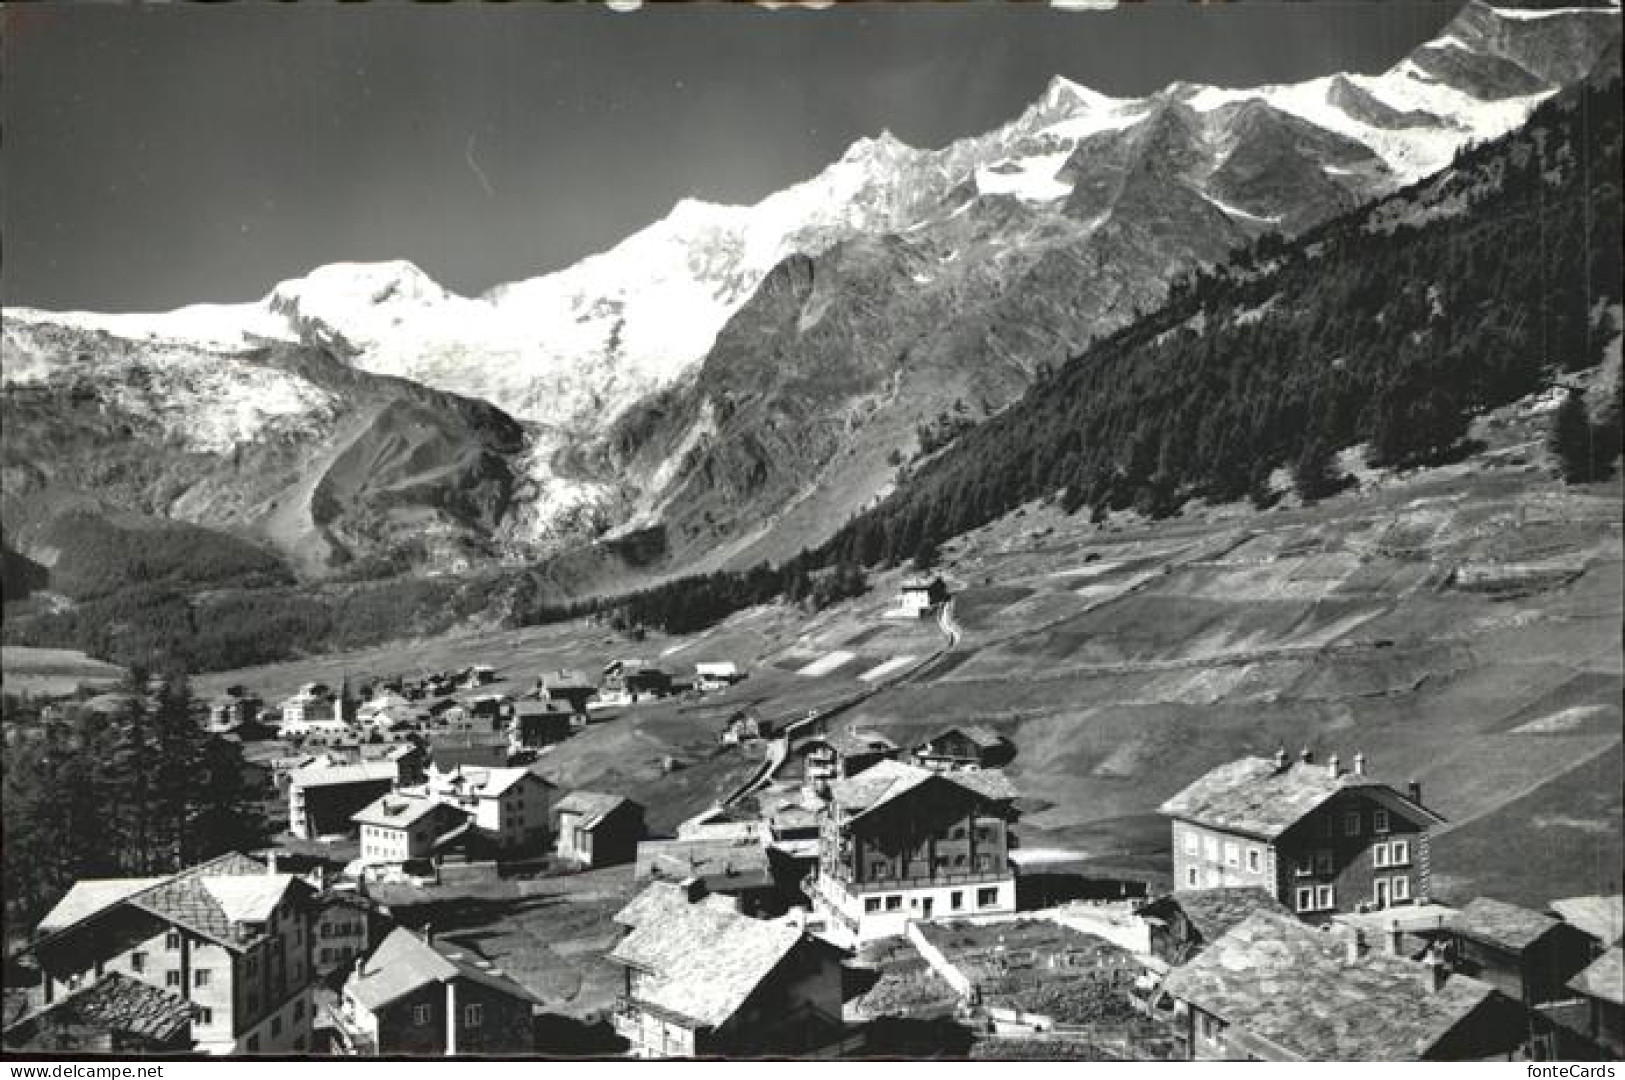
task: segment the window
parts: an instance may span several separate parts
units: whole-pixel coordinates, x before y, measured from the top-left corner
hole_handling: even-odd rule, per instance
[[[1329,885],[1321,885],[1316,887],[1316,905],[1319,910],[1329,910],[1335,907],[1334,887]]]
[[[483,1019],[483,1006],[477,1003],[465,1005],[463,1018],[465,1026],[472,1028],[481,1026]]]
[[[1226,841],[1224,845],[1224,858],[1226,866],[1235,867],[1239,867],[1240,863],[1240,850],[1238,845],[1232,841]]]
[[[900,911],[902,906],[901,901],[902,899],[900,895],[894,894],[885,897],[885,911]]]
[[[328,963],[332,961],[332,949],[323,947],[320,951],[319,961],[322,963]]]
[[[280,1036],[282,1029],[282,1022],[280,1013],[272,1018],[270,1029],[270,1033],[272,1037]]]
[[[1187,830],[1184,835],[1184,841],[1183,845],[1185,853],[1190,856],[1195,856],[1199,854],[1200,846],[1200,839],[1196,833]]]
[[[1261,872],[1261,851],[1257,848],[1249,848],[1247,852],[1247,870],[1252,873],[1257,873]]]
[[[991,870],[991,856],[987,854],[978,854],[976,857],[976,870],[979,872],[985,872]]]
[[[1386,808],[1376,808],[1373,812],[1372,827],[1374,832],[1379,833],[1386,833],[1390,830],[1389,814]]]
[[[887,864],[884,862],[872,862],[870,868],[870,876],[876,878],[887,876]]]
[[[1334,860],[1334,852],[1330,849],[1323,849],[1316,852],[1316,874],[1322,876],[1332,875],[1335,871]]]
[[[998,901],[998,888],[983,888],[978,890],[977,897],[977,903],[978,907],[986,907],[996,905]]]
[[[1352,837],[1359,836],[1361,831],[1361,813],[1357,810],[1351,810],[1344,813],[1344,831],[1346,836]]]
[[[1372,851],[1372,861],[1374,867],[1381,868],[1390,865],[1389,858],[1389,845],[1386,843],[1378,843],[1373,846]]]
[[[176,951],[180,949],[182,936],[179,932],[168,932],[165,937],[165,949],[171,951]]]
[[[864,907],[865,913],[872,913],[879,912],[881,908],[881,901],[879,897],[867,897],[864,902]]]
[[[967,836],[965,826],[956,826],[952,831],[950,835],[950,839],[963,839]]]
[[[210,969],[200,968],[193,971],[193,983],[194,987],[201,987],[209,985],[210,981],[211,973]]]
[[[257,1034],[249,1037],[246,1046],[247,1052],[251,1054],[257,1054],[260,1050],[260,1038]]]
[[[949,858],[945,855],[940,855],[935,857],[934,864],[936,870],[946,870],[949,866]]]
[[[207,1007],[200,1007],[197,1012],[197,1023],[201,1025],[208,1025],[213,1022],[212,1009]]]
[[[147,953],[138,951],[132,953],[130,957],[131,968],[132,972],[140,973],[146,971],[146,965]]]
[[[171,987],[178,987],[182,985],[182,972],[175,970],[167,971],[165,978],[166,986]]]
[[[415,1026],[426,1026],[431,1022],[432,1014],[432,1006],[425,1004],[418,1004],[413,1007],[412,1014],[413,1022]]]
[[[1314,890],[1309,887],[1301,887],[1296,890],[1296,911],[1301,912],[1306,912],[1314,910]]]
[[[1398,875],[1391,878],[1392,886],[1391,896],[1394,901],[1410,900],[1409,878],[1405,875]]]
[[[320,937],[325,938],[333,936],[334,931],[334,927],[329,924],[324,923],[320,929]]]
[[[963,906],[963,891],[953,891],[950,895],[950,905],[952,910],[960,910]]]
[[[1187,868],[1186,875],[1186,883],[1188,887],[1195,888],[1199,886],[1199,875],[1198,870],[1195,866]]]
[[[1210,1044],[1218,1042],[1221,1029],[1219,1024],[1210,1014],[1200,1013],[1200,1032],[1203,1039]]]
[[[1329,812],[1322,816],[1322,833],[1325,838],[1331,838],[1335,836],[1335,820],[1331,813]]]
[[[994,837],[994,831],[992,827],[988,826],[978,826],[976,829],[976,839],[979,841],[991,841]]]
[[[1410,864],[1408,841],[1396,840],[1389,845],[1390,851],[1390,860],[1388,866],[1404,866]]]
[[[1294,870],[1296,876],[1303,877],[1312,876],[1314,871],[1314,860],[1312,856],[1304,855],[1296,859]]]

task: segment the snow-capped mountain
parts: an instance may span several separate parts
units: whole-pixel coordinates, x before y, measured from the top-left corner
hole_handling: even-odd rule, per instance
[[[681,532],[706,545],[717,517],[783,523],[786,538],[814,538],[889,482],[881,459],[917,450],[917,429],[961,408],[979,415],[1009,402],[1038,370],[1160,298],[1171,277],[1269,229],[1290,233],[1446,166],[1459,147],[1509,131],[1541,101],[1619,47],[1619,8],[1522,11],[1470,2],[1442,34],[1381,75],[1337,74],[1297,84],[1241,89],[1175,84],[1145,98],[1111,98],[1061,77],[1009,124],[936,150],[910,148],[888,133],[859,141],[819,175],[744,207],[681,199],[665,218],[573,266],[469,298],[450,293],[409,262],[325,265],[244,305],[196,305],[160,315],[103,315],[7,309],[5,385],[36,385],[69,360],[50,343],[63,338],[120,342],[108,355],[246,355],[261,347],[317,346],[358,369],[488,401],[527,423],[521,537],[555,537],[584,520],[642,525],[685,515]],[[280,431],[276,410],[223,425],[212,408],[174,408],[183,438],[249,441]],[[191,371],[193,360],[147,366],[159,397],[165,372]],[[746,551],[752,541],[738,534],[713,557]],[[834,504],[806,496],[836,485],[845,492]],[[242,391],[274,403],[294,391]],[[202,399],[176,382],[177,401]]]

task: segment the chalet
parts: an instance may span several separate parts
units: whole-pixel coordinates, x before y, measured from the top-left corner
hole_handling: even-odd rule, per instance
[[[345,1050],[354,1055],[458,1056],[523,1056],[534,1052],[533,1008],[539,1000],[499,969],[465,950],[403,927],[388,934],[371,955],[359,961],[343,987],[339,1029]]]
[[[1588,1040],[1603,1053],[1618,1059],[1625,1058],[1625,956],[1620,945],[1615,944],[1569,981],[1567,987],[1585,1000],[1588,1012],[1584,1032]]]
[[[569,793],[554,805],[552,813],[557,856],[560,861],[584,869],[591,869],[635,861],[639,842],[646,834],[643,807],[629,799],[611,794],[581,790]]]
[[[230,687],[226,693],[210,702],[208,714],[208,728],[213,731],[230,731],[259,720],[264,703],[260,698],[249,693],[241,687]]]
[[[1324,932],[1278,912],[1258,910],[1167,975],[1162,988],[1174,1001],[1174,1016],[1191,1060],[1429,1061],[1510,1058],[1521,1042],[1518,1007],[1485,981],[1450,974],[1435,955],[1426,964],[1365,947],[1357,938]]]
[[[790,756],[791,767],[785,772],[792,777],[798,771],[807,784],[817,784],[857,775],[879,763],[897,756],[900,750],[895,743],[879,733],[840,730],[832,733],[813,735],[793,745]]]
[[[1451,947],[1448,953],[1453,969],[1491,984],[1528,1009],[1527,1032],[1533,1053],[1544,1060],[1558,1055],[1562,1035],[1554,1021],[1562,1021],[1567,1010],[1582,1014],[1584,1009],[1568,1010],[1563,1005],[1571,996],[1566,984],[1588,966],[1595,957],[1594,938],[1556,917],[1482,896],[1463,907],[1450,927]]]
[[[290,773],[288,786],[289,830],[296,838],[311,840],[324,836],[350,833],[352,817],[356,812],[399,784],[402,778],[400,762],[385,760],[334,765],[322,764],[310,765]]]
[[[1151,954],[1170,965],[1179,965],[1199,954],[1201,950],[1258,910],[1290,916],[1288,909],[1266,890],[1253,886],[1226,888],[1200,889],[1176,891],[1151,901],[1138,909],[1137,916],[1148,925]]]
[[[772,721],[761,717],[752,710],[739,710],[730,716],[720,736],[720,742],[726,745],[736,745],[770,737],[774,731]]]
[[[455,806],[423,794],[390,791],[352,816],[360,832],[360,860],[363,865],[398,865],[432,858],[438,849],[444,848],[448,837],[468,823],[470,815]]]
[[[731,661],[697,662],[695,666],[694,686],[702,692],[710,692],[724,690],[745,679],[747,674]]]
[[[148,1055],[153,1054],[184,1054],[193,1051],[192,1025],[201,1011],[200,1006],[140,980],[115,971],[104,974],[93,982],[7,1025],[0,1040],[8,1052],[19,1053]]]
[[[934,576],[929,578],[921,577],[906,579],[900,587],[896,607],[886,613],[888,617],[903,618],[923,618],[931,616],[949,598],[949,591],[944,581],[939,577]]]
[[[48,1006],[114,971],[196,1006],[190,1036],[201,1053],[238,1055],[299,1053],[309,1049],[315,975],[310,959],[315,916],[314,891],[305,881],[234,852],[162,878],[79,880],[40,923],[32,950],[42,973],[44,1001]]]
[[[785,907],[785,897],[775,877],[766,846],[760,839],[678,839],[641,842],[637,845],[634,881],[677,881],[694,880],[700,882],[709,894],[732,898],[739,912],[753,916],[780,915]]]
[[[566,740],[574,732],[575,714],[568,704],[551,700],[524,699],[515,702],[511,736],[511,748],[514,752],[539,749]]]
[[[354,959],[367,953],[376,937],[374,930],[380,919],[366,899],[353,890],[333,889],[317,897],[318,912],[314,930],[315,939],[312,960],[316,973],[324,976],[339,968],[348,967]]]
[[[498,853],[509,854],[536,850],[545,846],[549,836],[549,806],[554,785],[530,769],[522,767],[485,768],[460,767],[448,773],[437,772],[431,775],[426,788],[428,794],[459,809],[469,817],[472,828],[481,845]]]
[[[281,725],[284,734],[300,734],[309,729],[310,725],[323,721],[344,720],[338,713],[335,696],[325,685],[318,683],[306,683],[299,691],[282,701],[279,706]]]
[[[453,732],[434,732],[428,738],[428,755],[433,768],[442,773],[448,773],[462,767],[499,768],[507,765],[509,754],[509,738],[501,733],[484,733],[464,730]]]
[[[543,675],[540,681],[541,696],[545,700],[567,705],[573,713],[584,716],[587,712],[588,702],[597,695],[598,686],[582,672],[574,670],[561,670]]]
[[[1412,784],[1408,796],[1366,775],[1363,756],[1356,754],[1352,772],[1341,768],[1336,754],[1322,767],[1307,752],[1295,763],[1281,751],[1273,758],[1247,757],[1214,769],[1162,804],[1161,811],[1171,818],[1176,889],[1260,886],[1309,921],[1325,921],[1334,913],[1408,904],[1430,892],[1429,830],[1444,819],[1421,804],[1419,785]]]
[[[624,970],[625,989],[614,1014],[614,1028],[631,1043],[631,1052],[638,1057],[786,1057],[817,1052],[838,1041],[842,1032],[841,953],[793,925],[760,921],[739,914],[693,881],[652,884],[617,914],[616,920],[631,931],[608,956]]]
[[[1016,818],[1013,791],[1002,774],[995,772],[941,773],[894,761],[885,761],[856,776],[832,782],[821,826],[819,864],[813,899],[815,910],[827,915],[860,942],[901,934],[909,921],[1014,912],[1016,905],[1015,876],[1009,860],[1010,827]]]
[[[603,669],[603,690],[607,699],[632,703],[649,698],[659,698],[669,696],[673,689],[673,675],[657,666],[647,664],[640,659],[620,659],[612,662]]]
[[[1006,737],[987,727],[979,725],[966,725],[949,728],[934,735],[917,746],[913,752],[915,762],[927,768],[940,769],[989,768],[1002,766],[1014,757],[1014,748]]]

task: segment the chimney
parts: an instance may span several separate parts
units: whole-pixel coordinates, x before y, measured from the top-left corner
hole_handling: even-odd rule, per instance
[[[276,875],[279,871],[279,860],[280,852],[274,850],[267,852],[266,859],[266,871],[268,875]]]
[[[1388,938],[1389,950],[1392,955],[1398,956],[1403,954],[1403,933],[1398,919],[1390,919],[1388,931]]]
[[[1408,782],[1407,789],[1409,800],[1421,806],[1422,792],[1422,787],[1420,781],[1412,779]]]
[[[1312,764],[1314,757],[1312,750],[1306,746],[1300,752],[1300,761],[1305,764]]]
[[[704,899],[708,891],[703,879],[697,876],[691,876],[679,883],[686,900],[692,904]]]
[[[1365,776],[1366,772],[1366,758],[1363,752],[1356,752],[1353,761],[1353,771],[1356,776]]]
[[[1327,774],[1330,779],[1337,779],[1341,772],[1339,755],[1334,753],[1328,758],[1327,769]]]
[[[1284,745],[1280,745],[1277,749],[1274,756],[1274,764],[1277,771],[1282,771],[1287,767],[1288,761],[1288,757]]]
[[[422,939],[426,944],[433,945],[435,941],[435,932],[431,923],[425,923],[420,932]]]

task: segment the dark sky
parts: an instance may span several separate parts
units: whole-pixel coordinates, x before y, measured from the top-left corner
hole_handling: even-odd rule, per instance
[[[734,4],[651,5],[626,15],[591,5],[315,5],[5,6],[2,299],[9,304],[116,311],[163,309],[198,300],[249,300],[325,261],[406,258],[463,294],[567,265],[663,215],[680,196],[747,202],[819,171],[856,138],[888,128],[910,145],[936,147],[1014,117],[1058,73],[1112,95],[1143,95],[1174,79],[1239,86],[1299,79],[1338,70],[1381,71],[1444,24],[1460,0],[1267,0],[1227,4],[1143,3],[1104,12],[1061,11],[1041,4],[857,3],[819,11],[769,10]]]

